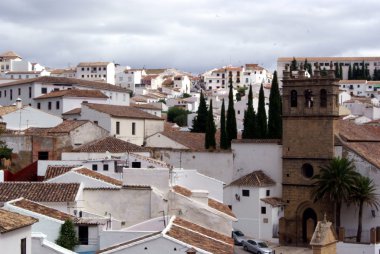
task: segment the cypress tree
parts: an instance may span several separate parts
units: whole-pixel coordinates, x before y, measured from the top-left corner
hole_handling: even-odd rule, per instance
[[[214,121],[212,104],[212,100],[210,100],[210,104],[208,112],[207,120],[206,124],[205,143],[205,148],[207,149],[211,148],[215,149],[216,148],[216,144],[215,137],[216,129]]]
[[[205,133],[206,131],[206,124],[207,116],[208,112],[206,102],[202,90],[200,96],[200,101],[197,113],[197,115],[193,120],[193,125],[191,130],[192,132]]]
[[[255,137],[255,131],[256,133],[255,127],[256,117],[255,112],[253,106],[253,99],[252,86],[250,86],[249,90],[248,99],[248,103],[247,110],[245,110],[244,116],[243,127],[242,138],[245,139],[251,139]]]
[[[56,239],[56,244],[69,250],[73,250],[76,245],[79,244],[79,241],[76,235],[74,224],[71,220],[66,220],[61,226],[58,239]]]
[[[281,98],[279,90],[277,75],[277,71],[274,71],[272,83],[270,92],[269,101],[268,122],[268,138],[280,139],[282,136],[282,120],[281,116],[282,112],[282,105]]]
[[[228,149],[228,143],[226,129],[225,109],[225,105],[224,100],[223,98],[221,110],[220,128],[220,148],[223,149]]]
[[[342,79],[343,79],[343,71],[342,64],[340,64],[339,67],[339,74],[340,74],[339,78]]]
[[[350,63],[348,70],[348,80],[352,80],[353,78],[353,76],[351,64]]]
[[[294,71],[298,69],[298,64],[294,56],[293,59],[291,62],[290,67],[290,71]]]
[[[258,109],[257,118],[257,138],[258,138],[262,139],[267,137],[267,118],[265,108],[265,100],[263,88],[263,85],[261,84],[259,95]]]
[[[312,67],[311,62],[310,64],[307,60],[307,58],[305,58],[304,67],[306,71],[310,74],[311,77],[312,75]]]
[[[227,135],[228,147],[229,149],[231,146],[231,142],[232,140],[237,138],[237,130],[236,117],[234,107],[233,92],[232,79],[230,79],[229,92],[229,102],[227,112],[226,131]]]

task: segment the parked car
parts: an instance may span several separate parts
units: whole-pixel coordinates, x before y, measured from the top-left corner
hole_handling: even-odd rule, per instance
[[[237,245],[242,245],[242,242],[245,238],[243,233],[239,230],[235,230],[233,231],[232,232],[232,237],[234,241],[234,244]]]
[[[257,254],[274,254],[273,250],[269,248],[269,247],[264,241],[258,240],[250,239],[248,240],[244,240],[242,241],[243,249],[250,252]]]

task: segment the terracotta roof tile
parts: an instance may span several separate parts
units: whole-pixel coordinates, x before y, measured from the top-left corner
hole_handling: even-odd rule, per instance
[[[37,222],[38,222],[38,220],[32,217],[23,215],[17,213],[4,210],[5,209],[0,209],[0,233],[2,234],[21,228],[32,225],[33,224]]]
[[[86,168],[77,168],[79,169],[75,169],[71,170],[74,171],[78,173],[95,179],[103,181],[107,183],[114,184],[112,185],[122,186],[122,181],[118,180],[115,179],[102,174]]]
[[[236,217],[229,207],[226,205],[220,202],[210,198],[209,197],[208,202],[209,207],[213,208],[230,216],[236,218]]]
[[[23,198],[22,199],[11,202],[11,204],[17,207],[21,208],[37,213],[56,219],[63,221],[71,219],[72,221],[75,217],[69,214],[60,211],[40,204]]]
[[[78,64],[77,67],[105,67],[112,62],[82,62]]]
[[[36,202],[74,202],[76,197],[79,190],[80,184],[76,183],[57,183],[35,182],[5,182],[0,184],[0,202],[4,202],[22,197],[23,197]]]
[[[81,108],[75,108],[73,109],[68,111],[64,113],[61,114],[63,115],[68,115],[77,114],[81,114]]]
[[[161,109],[154,105],[150,104],[147,104],[143,103],[145,104],[132,104],[130,105],[136,108],[143,109],[159,110],[161,110]]]
[[[185,196],[187,197],[191,197],[192,193],[192,191],[184,187],[177,185],[175,186],[173,186],[173,191],[180,194]]]
[[[359,141],[376,142],[380,142],[380,127],[378,126],[364,125],[358,125],[350,121],[344,120],[340,120],[337,122],[337,126],[336,130],[339,134],[339,136],[344,139],[342,140],[353,142],[353,141],[357,142]]]
[[[281,206],[286,205],[286,201],[285,203],[281,198],[275,197],[267,197],[269,198],[265,198],[259,199],[262,201],[274,207],[278,207]]]
[[[166,233],[167,235],[185,243],[212,253],[225,254],[230,254],[234,253],[233,244],[224,242],[208,236],[196,231],[194,227],[188,228],[183,227],[173,224],[168,232]]]
[[[17,111],[17,107],[15,106],[0,106],[0,116],[2,116],[8,114],[12,112]]]
[[[360,84],[367,83],[367,80],[341,80],[340,79],[339,84]]]
[[[343,146],[354,152],[378,168],[380,168],[380,142],[343,142]]]
[[[114,137],[109,136],[101,139],[90,142],[79,147],[73,150],[73,152],[82,152],[99,153],[103,153],[107,152],[114,153],[137,152],[150,152],[150,149],[133,144],[119,139]]]
[[[98,90],[78,89],[64,89],[66,90],[53,91],[49,93],[40,96],[36,98],[34,98],[35,100],[42,99],[50,98],[65,97],[76,97],[103,98],[107,99],[109,97],[105,95],[105,94]]]
[[[60,166],[49,165],[47,168],[44,179],[44,181],[51,179],[70,171],[74,168],[79,166],[81,165],[75,166],[64,166],[58,165]]]
[[[15,81],[7,83],[4,83],[0,84],[0,87],[4,87],[23,84],[28,84],[36,82],[38,83],[47,84],[53,84],[72,85],[76,85],[76,86],[89,88],[103,90],[107,90],[111,91],[120,92],[130,93],[131,91],[125,88],[106,83],[102,82],[91,81],[79,79],[71,78],[60,77],[46,76],[42,76],[42,77],[27,79],[22,79]]]
[[[234,181],[229,184],[231,186],[242,186],[257,187],[272,186],[276,184],[274,180],[267,175],[261,170],[258,170],[244,176]]]
[[[340,62],[349,61],[353,61],[362,62],[363,60],[366,61],[380,61],[380,57],[296,57],[294,58],[298,61],[303,61],[307,58],[308,62],[331,62],[329,61],[337,62],[342,61]],[[279,57],[277,61],[278,62],[289,62],[293,60],[293,57]]]
[[[108,105],[105,104],[98,104],[86,103],[81,105],[85,105],[94,110],[108,114],[115,117],[124,117],[131,118],[144,119],[159,120],[163,120],[163,119],[152,114],[148,113],[144,111],[131,106]]]
[[[16,52],[12,51],[8,51],[1,53],[0,57],[5,58],[12,58],[10,59],[17,58],[21,58]]]
[[[166,131],[159,133],[173,140],[178,143],[179,143],[192,150],[205,150],[204,145],[204,143],[205,133],[198,133],[182,131]]]
[[[65,120],[60,124],[55,127],[49,129],[48,133],[52,134],[53,133],[68,133],[85,124],[89,122],[91,122],[87,120]]]

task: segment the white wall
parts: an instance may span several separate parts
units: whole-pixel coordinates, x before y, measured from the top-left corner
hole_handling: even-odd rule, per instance
[[[338,242],[337,245],[337,254],[359,254],[357,253],[364,254],[372,254],[379,253],[380,251],[380,244],[364,244],[348,243]]]
[[[31,226],[21,228],[6,233],[0,234],[0,239],[1,253],[7,254],[16,253],[21,253],[21,239],[26,238],[26,254],[32,254],[31,249]]]
[[[145,146],[148,147],[170,148],[177,149],[186,149],[187,147],[181,144],[176,142],[171,139],[160,133],[157,133],[147,138]]]
[[[56,183],[82,183],[84,188],[113,188],[120,187],[109,183],[80,174],[73,171],[71,171],[64,174],[48,180],[45,182]]]
[[[145,235],[153,233],[154,232],[148,232],[144,231],[138,232],[131,231],[115,230],[108,230],[106,231],[102,231],[100,234],[100,249],[103,249],[119,243],[126,242],[136,238],[138,238]]]
[[[53,242],[47,240],[45,235],[41,233],[37,233],[36,232],[32,233],[32,254],[75,254],[75,252],[73,252],[58,245]]]
[[[168,169],[143,169],[141,168],[137,169],[127,168],[123,168],[123,185],[144,185],[153,186],[162,191],[165,192],[169,190],[169,177],[170,177]]]
[[[96,111],[86,106],[86,104],[82,104],[81,115],[81,120],[88,120],[93,121],[91,122],[97,121],[99,126],[105,129],[112,135],[115,133],[113,132],[111,132],[111,117],[107,114]]]

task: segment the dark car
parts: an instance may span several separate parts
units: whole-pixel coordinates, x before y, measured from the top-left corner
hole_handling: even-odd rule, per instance
[[[245,238],[243,233],[239,230],[235,230],[233,231],[232,232],[232,237],[234,241],[234,244],[237,245],[242,245],[242,242]]]

